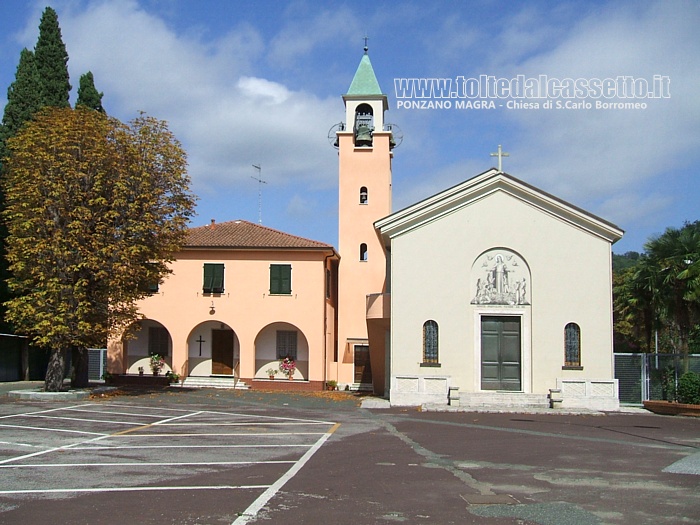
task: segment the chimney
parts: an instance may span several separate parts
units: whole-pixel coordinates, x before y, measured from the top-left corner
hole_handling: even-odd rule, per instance
[[[210,227],[212,230],[215,229],[215,219],[211,219],[211,222]]]

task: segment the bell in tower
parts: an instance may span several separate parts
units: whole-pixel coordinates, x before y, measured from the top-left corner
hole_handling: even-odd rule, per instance
[[[373,139],[372,134],[374,130],[373,121],[373,112],[371,106],[368,104],[361,104],[356,108],[355,115],[355,122],[353,128],[355,147],[367,146],[371,147]]]

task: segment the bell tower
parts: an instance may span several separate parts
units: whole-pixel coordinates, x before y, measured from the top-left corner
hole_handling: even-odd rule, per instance
[[[384,114],[388,109],[387,96],[381,91],[365,46],[364,53],[348,91],[343,97],[346,110],[346,124],[336,132],[339,155],[339,249],[341,257],[338,272],[338,383],[368,386],[372,379],[369,355],[371,351],[368,336],[366,309],[368,295],[386,292],[387,258],[373,223],[391,213],[391,165],[394,140],[384,121]]]

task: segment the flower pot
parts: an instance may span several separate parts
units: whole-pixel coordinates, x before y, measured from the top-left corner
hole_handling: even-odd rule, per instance
[[[270,380],[274,380],[275,378],[275,376],[274,375],[270,375],[269,378]]]
[[[293,375],[290,374],[288,377],[289,380],[293,380]]]

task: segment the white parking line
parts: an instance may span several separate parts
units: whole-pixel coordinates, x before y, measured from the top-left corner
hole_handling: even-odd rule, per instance
[[[130,492],[153,491],[172,491],[195,490],[255,490],[266,489],[270,485],[241,485],[237,486],[229,485],[222,485],[220,486],[175,486],[121,487],[87,488],[59,489],[36,489],[16,490],[0,491],[0,494],[41,494],[64,493],[89,493],[112,492]]]
[[[70,450],[100,450],[137,449],[195,449],[218,448],[305,448],[309,448],[310,444],[252,444],[248,445],[127,445],[105,446],[74,447]]]
[[[104,436],[108,436],[110,434],[98,433],[94,432],[73,430],[52,428],[36,427],[22,425],[18,425],[0,424],[0,427],[21,429],[28,430],[48,431],[57,432],[72,433],[88,435]]]
[[[167,425],[171,424],[175,425],[172,423],[168,423],[171,421],[177,420],[198,415],[202,413],[202,411],[198,411],[192,413],[176,416],[160,421],[153,423],[153,425]]]
[[[317,441],[312,448],[305,453],[300,460],[295,463],[293,467],[274,483],[249,506],[231,525],[243,525],[254,519],[262,507],[291,479],[296,475],[299,471],[330,437],[335,431],[339,427],[339,423],[337,423]]]
[[[305,436],[303,435],[317,436],[325,434],[325,432],[273,432],[251,433],[166,433],[156,433],[140,434],[132,432],[128,434],[120,434],[116,437],[120,439],[127,438],[150,438],[173,437],[241,437],[239,436],[248,437],[252,436],[254,437],[287,436]]]
[[[105,423],[119,425],[125,425],[134,426],[143,424],[143,422],[103,420],[91,419],[68,417],[62,416],[40,415],[30,414],[25,416],[29,418],[40,418],[62,420],[77,421],[86,422]]]
[[[88,409],[76,408],[69,408],[64,410],[79,412],[90,413],[96,413],[106,415],[119,415],[132,416],[157,419],[163,417],[162,415],[150,414],[139,413],[125,412],[121,412],[101,410]]]
[[[296,461],[288,460],[264,460],[262,461],[232,461],[210,462],[122,462],[100,463],[56,463],[52,464],[46,463],[34,464],[4,465],[0,465],[0,469],[20,469],[29,468],[33,469],[50,468],[83,467],[110,467],[133,466],[215,466],[242,465],[267,464],[292,464]],[[5,491],[0,491],[1,495]]]
[[[98,405],[88,403],[79,405],[0,417],[29,417],[60,421],[73,421],[77,424],[102,424],[129,425],[128,429],[110,433],[4,424],[0,427],[48,432],[78,434],[93,436],[74,443],[0,460],[0,469],[31,469],[33,473],[45,469],[78,467],[96,469],[122,467],[128,468],[179,467],[227,467],[247,465],[292,465],[289,469],[271,485],[131,486],[0,490],[1,495],[159,491],[226,490],[259,490],[264,491],[234,523],[238,525],[249,522],[269,500],[296,474],[335,431],[338,425],[331,422],[305,419],[212,411],[194,411],[182,409],[102,403]],[[256,460],[193,462],[144,462],[140,461],[92,463],[54,463],[40,462],[32,465],[25,460],[61,451],[89,451],[137,449],[267,449],[277,448],[286,450],[307,449],[299,460]],[[192,445],[160,443],[143,445],[131,440],[150,438],[192,438],[203,440],[209,437],[238,438],[242,437],[258,439],[256,444],[208,444],[200,442]],[[67,416],[70,412],[97,413],[105,417],[115,416],[145,418],[149,422],[113,421],[97,418]],[[215,427],[238,427],[231,432],[191,432],[192,427],[204,429]],[[280,437],[294,439],[297,443],[265,444],[265,438],[276,439]],[[311,426],[333,426],[327,432],[309,431]],[[302,436],[312,436],[317,439],[311,443],[298,443]],[[151,432],[157,427],[169,427],[170,432]],[[99,443],[108,439],[123,443],[112,445]],[[234,431],[242,428],[259,429],[254,432]],[[64,415],[51,414],[62,410]],[[300,428],[301,432],[293,432],[294,427]],[[97,451],[94,459],[100,459]],[[213,417],[223,421],[212,421]]]
[[[268,426],[272,425],[279,426],[299,426],[300,424],[309,425],[320,425],[327,426],[332,423],[320,422],[311,422],[291,421],[267,421],[265,422],[242,422],[228,423],[218,422],[210,423],[198,422],[176,423],[162,423],[162,426],[203,426]]]
[[[34,447],[36,446],[31,444],[20,443],[10,442],[0,441],[0,444],[15,446]]]

